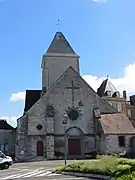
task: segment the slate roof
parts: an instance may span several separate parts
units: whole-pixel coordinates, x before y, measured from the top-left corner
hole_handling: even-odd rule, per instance
[[[13,130],[14,128],[10,125],[8,124],[6,120],[0,119],[0,130]]]
[[[114,114],[107,114],[101,115],[101,117],[100,122],[102,127],[105,134],[135,134],[135,129],[132,124],[131,122],[125,114],[121,113],[116,113]]]
[[[76,55],[75,51],[73,49],[70,45],[66,38],[65,37],[62,32],[56,32],[56,33],[46,53],[64,53],[69,54]]]
[[[130,96],[130,101],[131,105],[135,105],[135,95],[131,95],[133,96]]]
[[[25,103],[24,113],[25,112],[26,112],[40,99],[41,91],[42,90],[26,90]]]
[[[106,81],[105,79],[97,90],[97,94],[101,97],[103,97],[104,96],[106,91],[111,91],[112,96],[116,91],[117,93],[117,90],[114,86],[110,81],[111,80],[106,79]]]

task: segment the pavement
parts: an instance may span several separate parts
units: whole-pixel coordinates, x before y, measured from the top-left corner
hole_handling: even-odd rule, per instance
[[[59,166],[64,165],[64,161],[41,161],[39,162],[20,163],[14,163],[9,169],[5,170],[0,170],[0,180],[35,180],[52,180],[50,179],[57,180],[88,180],[87,178],[77,177],[70,176],[58,174],[52,173],[52,172],[55,168],[55,167]],[[69,164],[72,161],[68,161]]]

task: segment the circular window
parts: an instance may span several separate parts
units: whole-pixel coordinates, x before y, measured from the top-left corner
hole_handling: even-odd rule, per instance
[[[42,130],[43,126],[42,128],[42,125],[37,125],[37,129],[40,130]]]
[[[68,114],[69,119],[73,120],[77,120],[79,116],[79,113],[75,110],[71,110]]]

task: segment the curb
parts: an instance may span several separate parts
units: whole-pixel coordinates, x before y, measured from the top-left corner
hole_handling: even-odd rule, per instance
[[[100,175],[96,174],[86,174],[82,173],[70,172],[65,172],[53,171],[52,173],[60,174],[65,175],[69,175],[78,177],[82,177],[91,178],[99,180],[114,180],[116,179],[109,176]]]

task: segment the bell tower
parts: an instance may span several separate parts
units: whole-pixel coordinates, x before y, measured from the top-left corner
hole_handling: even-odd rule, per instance
[[[56,32],[56,33],[47,51],[42,57],[42,66],[41,64],[42,72],[42,89],[43,91],[48,89],[71,65],[79,74],[79,57],[72,48],[66,39],[62,32]]]

